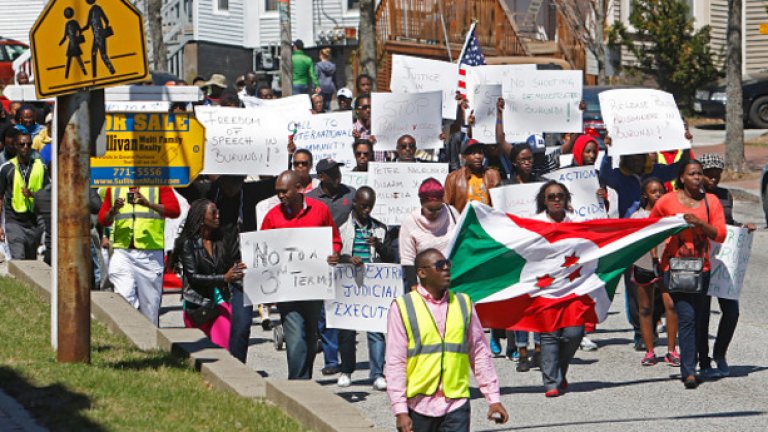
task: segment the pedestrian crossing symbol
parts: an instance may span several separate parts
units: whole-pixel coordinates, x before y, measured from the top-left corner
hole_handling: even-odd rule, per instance
[[[38,96],[42,98],[71,93],[83,88],[100,88],[121,84],[146,80],[149,75],[146,52],[146,45],[142,14],[127,0],[50,0],[32,28],[30,35],[35,72],[35,83]]]

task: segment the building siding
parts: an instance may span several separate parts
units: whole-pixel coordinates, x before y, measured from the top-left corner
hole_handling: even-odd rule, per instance
[[[751,74],[768,70],[768,35],[761,35],[759,27],[761,23],[768,23],[768,16],[765,3],[760,0],[749,0],[744,2],[745,31],[745,73]]]
[[[240,46],[244,46],[244,18],[245,14],[244,7],[244,0],[229,0],[229,12],[226,14],[214,14],[213,0],[199,0],[195,3],[198,9],[198,17],[196,39],[200,41],[207,41],[222,44]]]
[[[336,26],[333,21],[337,22],[339,27],[352,27],[357,28],[359,23],[359,10],[350,11],[344,15],[342,2],[347,0],[316,0],[312,2],[312,20],[314,29],[313,40],[304,40],[306,46],[313,46],[315,43],[315,37],[321,31],[333,30]],[[272,12],[267,14],[263,14],[259,19],[260,29],[259,28],[261,45],[279,45],[280,41],[280,31],[279,18],[276,12]],[[312,1],[310,0],[291,0],[292,16],[292,40],[297,37],[296,27],[297,28],[295,11],[297,1],[301,2]],[[326,14],[334,19],[332,20],[325,16]],[[256,1],[265,1],[263,0],[253,0]]]
[[[34,23],[46,4],[46,0],[24,0],[20,2],[19,0],[0,0],[0,17],[0,37],[15,39],[29,44],[29,33]]]

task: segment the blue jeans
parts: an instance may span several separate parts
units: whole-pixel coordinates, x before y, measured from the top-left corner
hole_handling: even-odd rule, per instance
[[[325,310],[323,306],[320,312],[320,318],[318,323],[324,359],[324,367],[335,367],[339,366],[339,333],[337,329],[327,328],[326,323]]]
[[[249,345],[253,311],[253,305],[244,306],[244,295],[242,290],[242,286],[232,286],[232,292],[231,305],[232,309],[231,328],[229,347],[230,354],[243,363],[246,363],[248,349]]]
[[[307,380],[312,378],[313,365],[317,350],[316,345],[318,337],[318,323],[323,305],[323,301],[299,301],[295,302],[283,302],[278,304],[286,346],[288,366],[288,380]]]
[[[713,355],[713,359],[724,359],[735,332],[739,317],[739,304],[737,300],[718,298],[718,302],[722,313],[718,327],[717,335],[714,346]],[[701,351],[703,354],[703,362],[709,365],[711,364],[709,357],[708,340],[707,344],[701,347]],[[702,324],[705,329],[709,329],[710,313],[706,313],[702,320]],[[708,295],[705,301],[708,312],[711,305],[711,297]]]
[[[525,331],[514,331],[515,337],[515,346],[519,348],[527,348],[529,341],[529,332]],[[541,334],[536,332],[533,333],[534,345],[541,345]]]
[[[293,84],[292,87],[292,95],[303,94],[309,94],[309,86],[306,84]]]
[[[695,375],[695,371],[697,359],[701,368],[709,367],[709,361],[707,357],[708,345],[708,323],[705,328],[705,315],[707,322],[710,313],[707,302],[710,298],[705,294],[670,293],[673,300],[678,317],[678,342],[681,360],[681,375],[682,379]],[[709,271],[702,274],[703,278],[704,292],[708,291],[709,283]],[[664,276],[665,285],[669,287],[669,271]]]
[[[411,418],[414,431],[445,432],[470,432],[471,409],[469,399],[461,407],[449,412],[444,417],[431,417],[421,414],[409,409],[409,415]]]
[[[385,337],[383,333],[367,332],[369,363],[370,367],[369,378],[373,380],[384,376],[383,371],[385,360]],[[356,336],[357,332],[352,330],[339,330],[339,350],[341,357],[341,372],[349,374],[354,373],[356,366]]]
[[[552,332],[541,334],[541,368],[543,383],[546,389],[549,390],[561,387],[565,381],[570,362],[573,358],[580,345],[584,332],[584,325],[561,328]]]

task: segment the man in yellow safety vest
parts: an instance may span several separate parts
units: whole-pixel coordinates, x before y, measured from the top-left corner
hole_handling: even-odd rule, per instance
[[[385,374],[388,384],[388,392],[398,431],[470,431],[469,376],[472,367],[480,390],[489,404],[488,419],[500,424],[508,421],[508,415],[500,400],[498,378],[491,359],[490,349],[474,307],[467,295],[449,291],[451,262],[437,249],[426,249],[414,258],[420,285],[394,301],[388,313]]]

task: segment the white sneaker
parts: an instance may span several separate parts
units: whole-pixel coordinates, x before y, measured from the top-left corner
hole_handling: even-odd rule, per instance
[[[598,349],[598,345],[594,342],[589,339],[588,337],[584,336],[581,341],[580,346],[583,351],[595,351]]]
[[[383,391],[387,390],[387,383],[385,378],[383,377],[379,377],[375,379],[373,383],[373,387],[374,389],[379,391]]]
[[[351,374],[341,373],[337,381],[337,385],[340,387],[349,387],[351,384]]]

